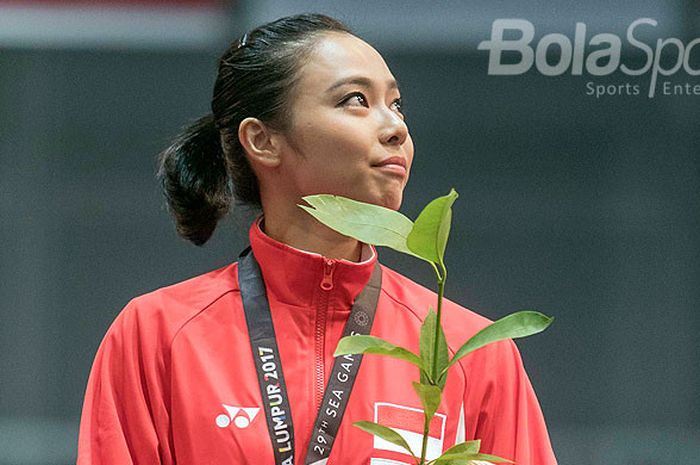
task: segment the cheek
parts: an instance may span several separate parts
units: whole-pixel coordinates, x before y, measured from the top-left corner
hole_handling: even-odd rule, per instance
[[[314,151],[314,155],[323,163],[328,163],[327,168],[331,170],[338,169],[340,167],[333,167],[333,163],[346,166],[366,161],[370,153],[371,145],[366,137],[362,137],[361,134],[346,127],[337,126],[337,127],[327,129],[316,134],[310,147]]]

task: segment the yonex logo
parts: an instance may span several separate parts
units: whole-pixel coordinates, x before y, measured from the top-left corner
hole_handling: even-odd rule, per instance
[[[225,404],[221,404],[225,409],[227,413],[222,413],[216,417],[216,425],[221,428],[227,428],[232,422],[238,429],[243,429],[248,427],[256,417],[260,410],[260,408],[249,408],[233,406]]]

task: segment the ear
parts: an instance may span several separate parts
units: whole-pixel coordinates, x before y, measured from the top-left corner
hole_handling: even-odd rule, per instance
[[[269,129],[263,122],[256,118],[248,117],[241,121],[238,130],[238,136],[241,144],[248,156],[250,162],[254,165],[261,165],[268,168],[273,168],[279,165],[281,160],[279,151],[280,145],[278,139],[278,135]]]

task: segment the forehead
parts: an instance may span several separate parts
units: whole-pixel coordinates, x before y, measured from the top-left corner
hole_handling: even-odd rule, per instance
[[[317,94],[322,93],[337,81],[345,77],[362,75],[373,81],[375,85],[380,85],[393,79],[392,74],[381,55],[371,46],[362,40],[349,34],[327,33],[322,36],[317,43],[314,50],[300,70],[299,83],[299,92],[312,91]]]

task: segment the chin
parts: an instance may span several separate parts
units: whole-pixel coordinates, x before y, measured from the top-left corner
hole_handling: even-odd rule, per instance
[[[392,192],[384,195],[378,202],[374,202],[377,204],[395,211],[399,210],[402,204],[403,192],[395,192],[397,193]]]

